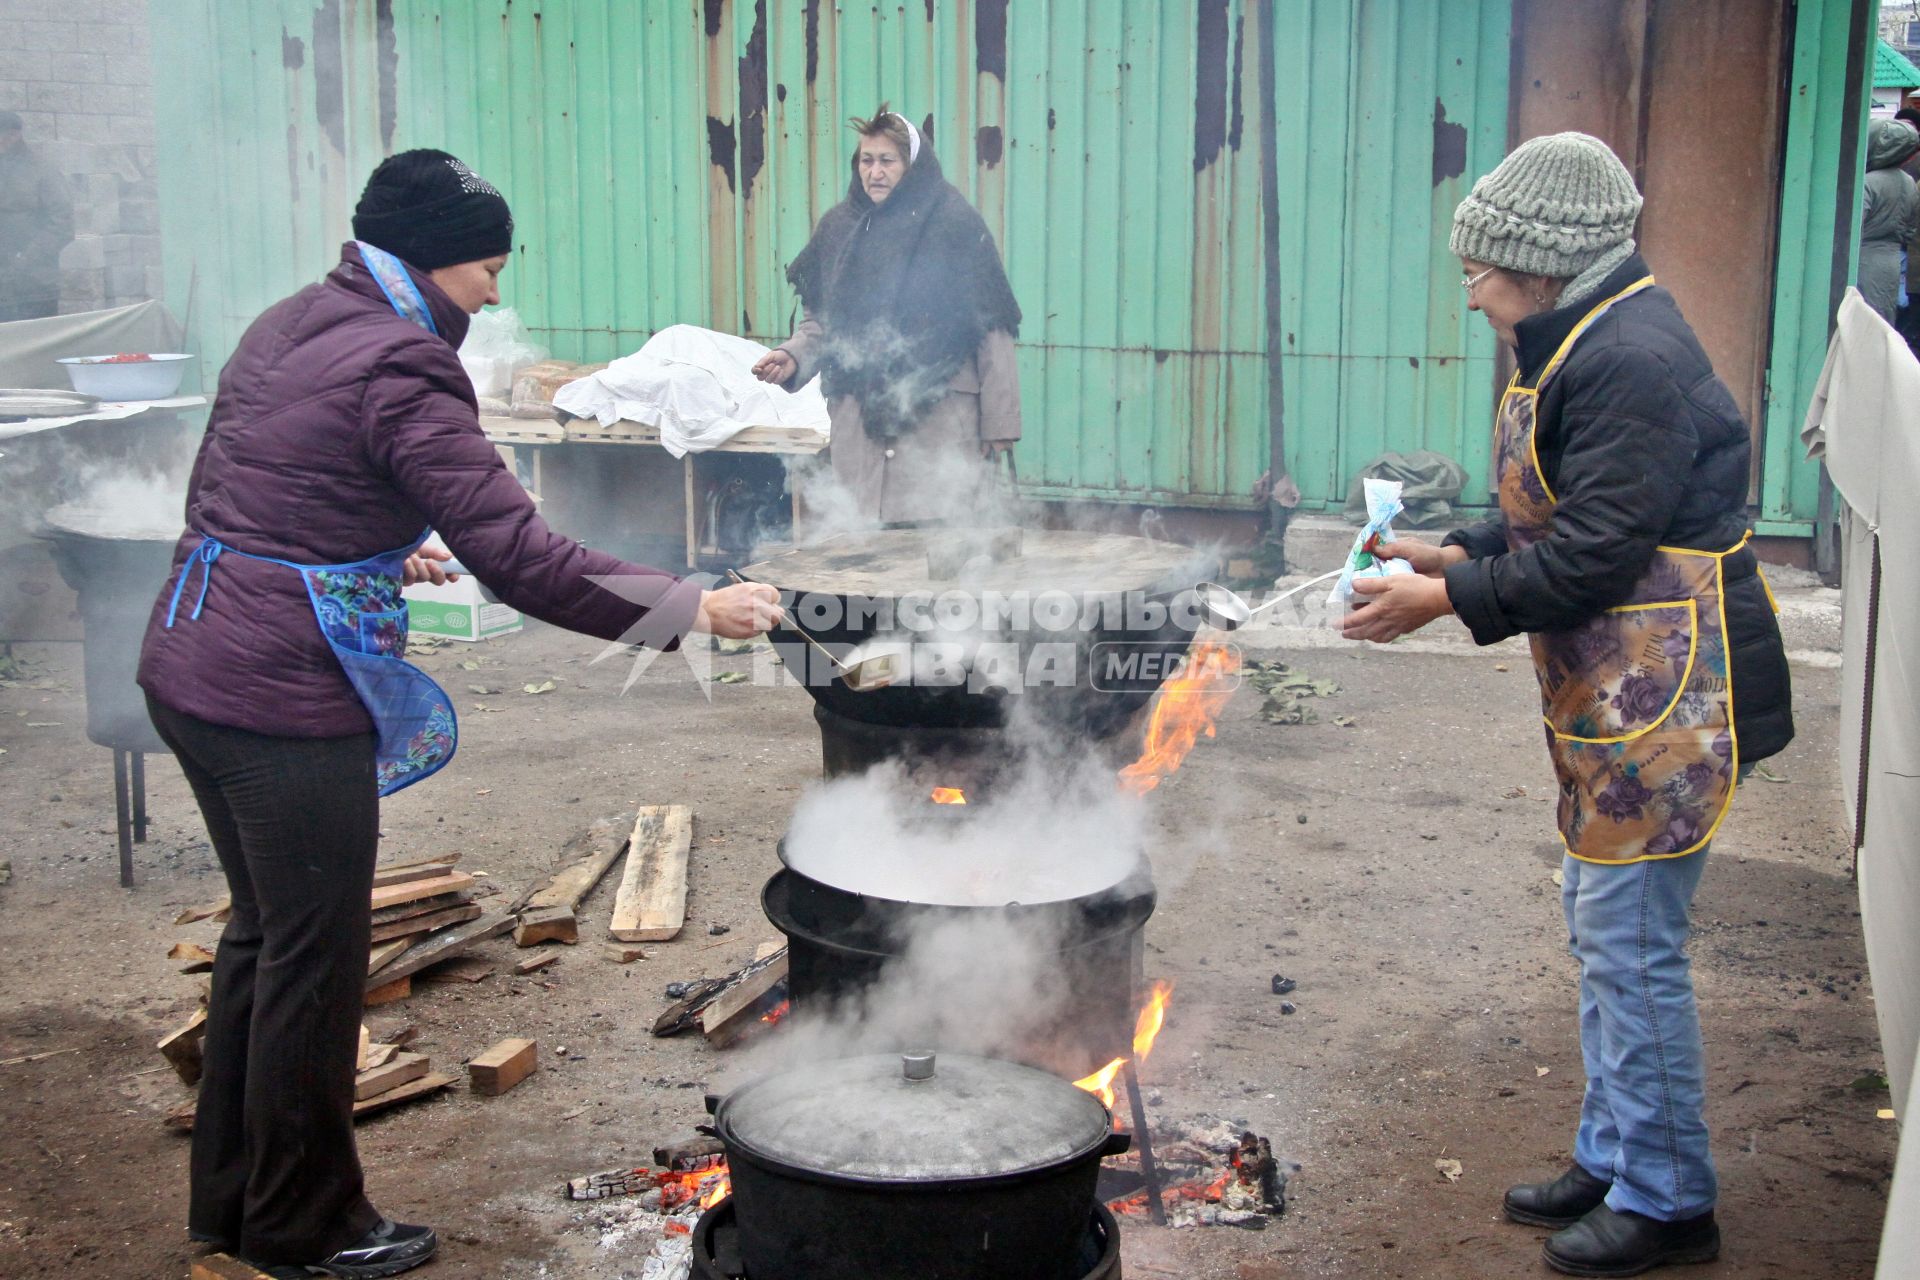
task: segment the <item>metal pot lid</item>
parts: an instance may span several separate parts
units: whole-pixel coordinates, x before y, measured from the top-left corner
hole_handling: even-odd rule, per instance
[[[744,577],[770,583],[786,591],[879,599],[923,592],[939,595],[951,591],[1119,593],[1189,586],[1208,575],[1213,561],[1184,545],[1113,533],[1029,529],[1021,531],[1019,552],[1002,560],[976,560],[962,578],[935,577],[928,558],[950,543],[985,536],[986,531],[955,529],[896,529],[840,534],[741,569]]]
[[[0,388],[0,418],[15,419],[32,419],[76,416],[92,412],[100,403],[99,397],[88,394],[50,389],[22,388]]]
[[[1111,1117],[1099,1100],[1054,1075],[1014,1063],[960,1054],[873,1055],[834,1060],[760,1079],[729,1093],[715,1113],[721,1138],[755,1160],[806,1174],[861,1181],[908,1182],[982,1179],[1034,1171],[1088,1156],[1104,1144],[1111,1130]]]
[[[42,519],[47,529],[53,534],[107,541],[175,542],[186,528],[180,511],[185,506],[184,491],[177,497],[156,489],[136,507],[121,503],[106,505],[80,501],[63,504],[46,511]]]

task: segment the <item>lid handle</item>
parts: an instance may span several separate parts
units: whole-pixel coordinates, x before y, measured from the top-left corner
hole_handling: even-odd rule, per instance
[[[931,1079],[935,1076],[936,1054],[930,1051],[915,1053],[906,1053],[902,1055],[903,1070],[904,1078],[910,1081],[919,1081]]]

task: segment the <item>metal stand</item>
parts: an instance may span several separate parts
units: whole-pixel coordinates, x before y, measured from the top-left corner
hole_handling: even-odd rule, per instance
[[[1130,1106],[1135,1146],[1139,1155],[1141,1172],[1145,1185],[1151,1217],[1156,1226],[1166,1227],[1167,1221],[1156,1164],[1153,1154],[1152,1141],[1134,1061],[1129,1057],[1122,1069]]]
[[[114,748],[114,783],[120,883],[124,887],[132,887],[134,883],[132,844],[146,842],[148,821],[146,806],[143,752]]]

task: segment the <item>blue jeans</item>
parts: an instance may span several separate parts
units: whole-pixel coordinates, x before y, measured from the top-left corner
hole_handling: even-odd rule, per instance
[[[1718,1187],[1703,1114],[1705,1074],[1700,1024],[1685,944],[1690,934],[1689,908],[1709,852],[1705,849],[1686,856],[1624,864],[1589,864],[1567,855],[1563,865],[1563,901],[1573,954],[1580,964],[1580,1032],[1587,1084],[1574,1153],[1578,1165],[1613,1184],[1605,1200],[1610,1207],[1666,1221],[1693,1217],[1713,1209]]]

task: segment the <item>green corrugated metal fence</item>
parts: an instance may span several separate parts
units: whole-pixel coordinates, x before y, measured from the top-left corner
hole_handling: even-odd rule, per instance
[[[819,0],[507,0],[435,7],[396,0],[174,0],[153,6],[167,291],[211,361],[222,358],[254,314],[331,266],[361,182],[385,152],[439,145],[464,157],[512,199],[519,246],[502,291],[557,356],[599,360],[634,350],[658,327],[687,321],[776,341],[788,332],[796,305],[782,273],[822,211],[845,192],[851,137],[843,122],[885,99],[929,128],[948,176],[976,202],[999,239],[1022,310],[1023,477],[1040,496],[1244,508],[1268,454],[1259,156],[1259,0],[923,0],[854,6]],[[1509,0],[1273,0],[1287,459],[1309,507],[1339,503],[1354,471],[1383,449],[1435,448],[1468,464],[1470,501],[1484,498],[1493,390],[1492,336],[1465,308],[1444,236],[1454,203],[1504,153],[1508,118]],[[1832,227],[1814,197],[1833,122],[1795,96],[1782,250],[1811,277],[1780,282],[1765,485],[1770,518],[1810,514],[1811,492],[1781,427],[1810,389],[1826,292],[1813,278]],[[1833,40],[1844,41],[1843,0],[1800,4],[1795,83],[1830,84]]]

